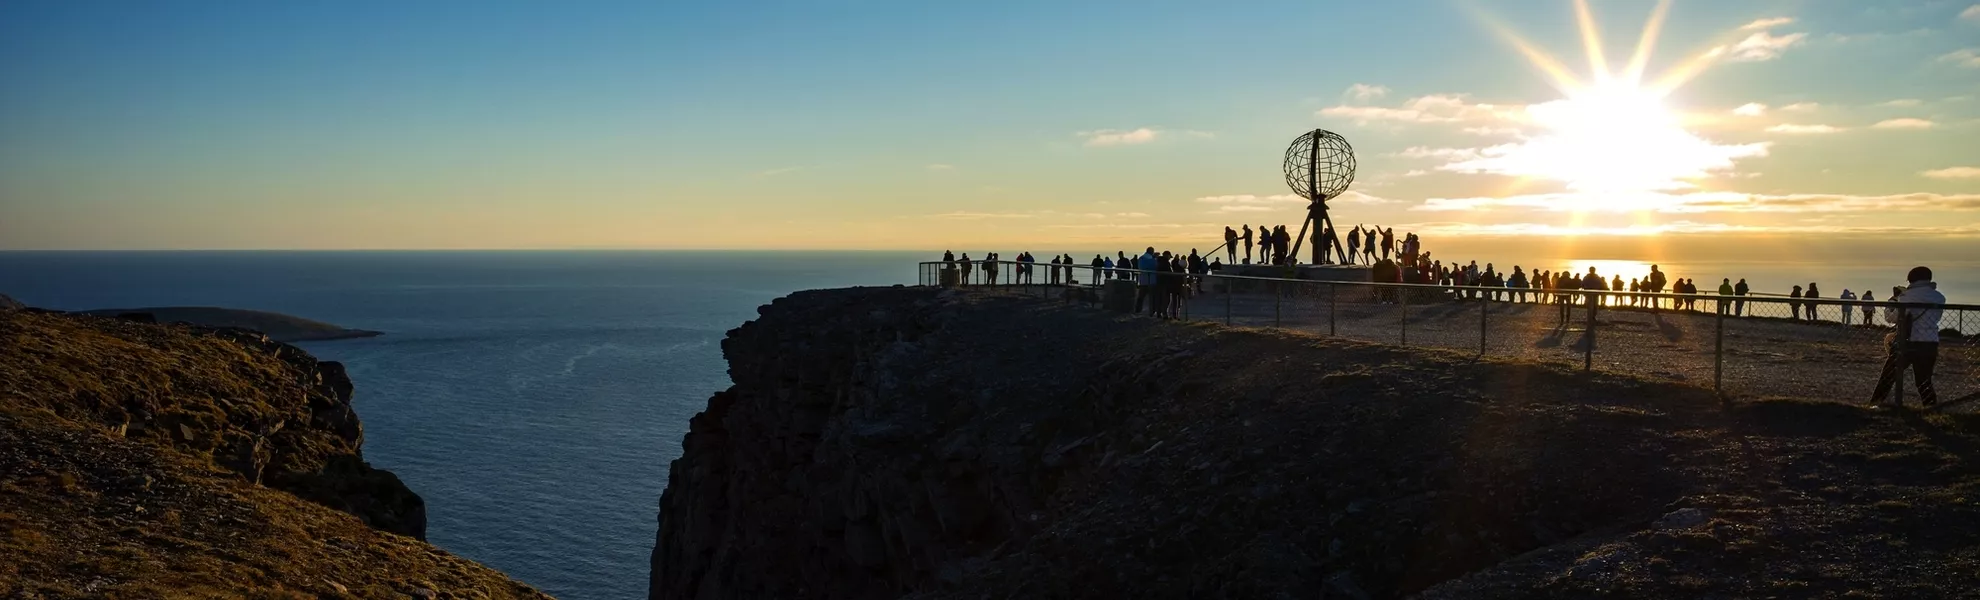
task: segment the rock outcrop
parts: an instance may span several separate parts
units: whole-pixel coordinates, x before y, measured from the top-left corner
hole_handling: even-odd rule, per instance
[[[149,324],[131,320],[29,311],[0,313],[0,399],[15,409],[41,409],[67,420],[95,425],[110,433],[202,458],[243,478],[351,514],[382,530],[424,539],[426,522],[424,502],[388,471],[371,468],[362,458],[363,429],[351,405],[352,386],[339,363],[317,361],[306,352],[252,331]]]
[[[1980,423],[1963,414],[1919,418],[1834,404],[1768,401],[1727,404],[1700,388],[1597,373],[1265,331],[1123,318],[1035,298],[911,289],[806,291],[774,302],[723,342],[734,383],[694,418],[661,500],[651,598],[1370,598],[1819,596],[1861,591],[1917,597],[1959,596],[1980,563],[1970,543],[1980,532],[1980,509],[1966,500],[1980,490]]]

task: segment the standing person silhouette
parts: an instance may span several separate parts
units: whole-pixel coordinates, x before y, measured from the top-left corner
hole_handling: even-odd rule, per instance
[[[1106,266],[1106,262],[1101,255],[1096,254],[1090,264],[1092,270],[1090,278],[1093,286],[1100,286]]]
[[[1819,321],[1817,310],[1818,306],[1816,302],[1810,301],[1804,303],[1806,316],[1809,321]],[[1811,282],[1807,288],[1803,295],[1804,300],[1811,300],[1819,297],[1819,292],[1815,282]]]
[[[1241,239],[1244,246],[1244,259],[1246,265],[1252,263],[1253,233],[1248,224],[1242,225],[1242,234]]]
[[[1750,294],[1750,287],[1743,277],[1734,287],[1735,295],[1740,298],[1734,301],[1734,316],[1743,316],[1744,307],[1746,302],[1743,298]]]
[[[1357,262],[1362,242],[1362,225],[1358,223],[1348,236],[1348,242],[1346,260],[1349,264],[1353,264]]]
[[[1841,322],[1846,328],[1852,324],[1853,307],[1847,304],[1840,306]],[[1856,295],[1850,290],[1845,288],[1837,298],[1847,301],[1856,299]]]
[[[1791,320],[1801,320],[1801,304],[1799,300],[1802,296],[1802,287],[1799,285],[1794,285],[1789,296],[1790,298],[1789,304],[1791,311]]]
[[[1932,280],[1932,270],[1920,265],[1907,273],[1908,286],[1892,298],[1893,303],[1885,309],[1885,318],[1895,324],[1892,348],[1872,399],[1872,404],[1882,403],[1906,367],[1912,369],[1921,402],[1925,407],[1937,404],[1937,393],[1932,379],[1939,348],[1939,324],[1945,299]]]
[[[1236,231],[1227,226],[1224,229],[1224,235],[1225,247],[1227,254],[1227,262],[1236,263],[1236,256],[1238,240],[1238,235]]]
[[[1863,317],[1863,324],[1866,326],[1875,326],[1873,305],[1867,304],[1863,304],[1861,310]],[[1865,303],[1875,301],[1873,291],[1866,289],[1861,298]]]
[[[1717,291],[1720,298],[1717,302],[1716,313],[1723,315],[1727,313],[1729,308],[1728,299],[1734,294],[1735,289],[1728,278],[1722,278],[1722,282],[1718,288]]]

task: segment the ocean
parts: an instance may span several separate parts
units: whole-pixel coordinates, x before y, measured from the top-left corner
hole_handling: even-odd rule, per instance
[[[563,599],[614,600],[644,597],[659,495],[689,420],[714,392],[730,385],[719,346],[725,332],[756,316],[756,307],[796,290],[864,285],[914,284],[917,260],[933,260],[940,252],[513,252],[0,252],[0,291],[30,305],[65,310],[177,305],[202,305],[269,310],[387,334],[381,338],[301,344],[320,358],[346,362],[356,386],[355,404],[366,428],[365,455],[374,465],[394,471],[428,501],[430,541],[453,552],[483,562]],[[1701,287],[1714,288],[1719,277],[1746,277],[1760,292],[1783,291],[1795,283],[1819,279],[1830,298],[1846,287],[1885,289],[1901,282],[1906,264],[1824,262],[1663,262],[1671,277],[1696,277]],[[1980,302],[1980,262],[1940,261],[1940,284],[1952,302]],[[1619,272],[1626,277],[1648,265],[1632,261],[1554,259],[1526,264]],[[1092,251],[1072,255],[1090,261]]]
[[[727,331],[756,316],[756,307],[798,289],[914,283],[916,255],[899,253],[501,252],[0,252],[0,291],[32,306],[68,310],[176,305],[205,305],[269,310],[387,334],[377,338],[299,344],[321,359],[345,362],[355,385],[354,403],[366,429],[365,455],[372,464],[396,473],[429,504],[429,541],[568,600],[619,600],[645,597],[659,497],[691,416],[729,382],[719,344]]]

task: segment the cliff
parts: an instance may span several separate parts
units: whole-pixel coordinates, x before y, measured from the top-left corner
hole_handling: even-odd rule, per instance
[[[1032,298],[906,289],[809,291],[776,301],[724,341],[734,383],[694,418],[661,503],[651,583],[652,598],[1236,598],[1829,596],[1855,592],[1911,597],[1964,595],[1976,566],[1979,423],[1971,416],[1880,412],[1841,404],[1765,401],[1724,404],[1705,389],[1596,373],[1264,331],[1124,318]]]
[[[105,309],[84,311],[88,314],[114,317],[122,315],[149,314],[154,321],[166,323],[182,323],[205,327],[243,329],[263,333],[273,340],[284,342],[324,341],[381,336],[377,331],[353,329],[285,314],[262,311],[209,307],[149,307],[128,309]]]
[[[22,310],[0,310],[0,531],[0,597],[253,595],[249,591],[309,592],[327,597],[447,596],[473,590],[486,597],[538,597],[537,593],[491,570],[419,542],[425,531],[425,503],[389,472],[370,467],[362,458],[363,427],[351,407],[352,386],[341,367],[255,333]]]

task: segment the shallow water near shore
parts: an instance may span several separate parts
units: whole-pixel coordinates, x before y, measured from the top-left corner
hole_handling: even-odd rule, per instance
[[[660,252],[56,252],[0,253],[0,291],[33,306],[71,310],[120,306],[205,305],[276,311],[348,327],[384,331],[385,337],[302,344],[322,359],[345,361],[357,387],[356,404],[366,428],[366,455],[374,465],[393,470],[428,500],[431,541],[566,599],[619,599],[645,596],[657,502],[689,418],[729,382],[719,347],[726,331],[756,316],[757,306],[799,289],[915,283],[917,263],[940,253]],[[1791,284],[1819,281],[1831,299],[1844,288],[1888,291],[1910,266],[1756,263],[1661,263],[1671,277],[1696,277],[1702,288],[1715,288],[1719,277],[1747,277],[1759,292],[1785,292]],[[1971,262],[1940,267],[1940,285],[1952,302],[1980,302],[1980,270]],[[1647,263],[1593,262],[1603,273],[1629,276]],[[1586,263],[1557,259],[1529,261],[1521,266],[1586,270]]]

